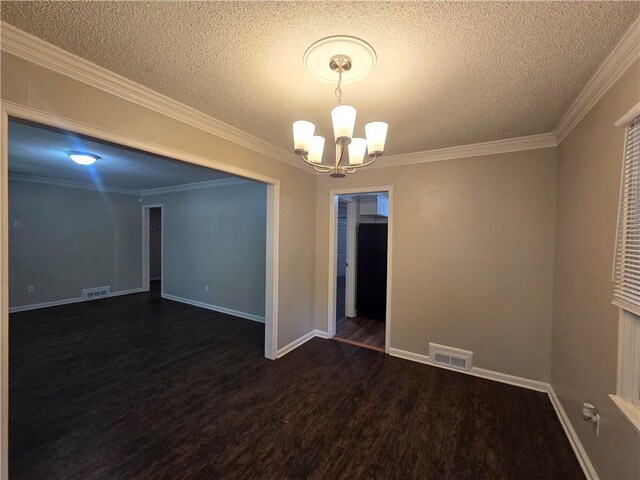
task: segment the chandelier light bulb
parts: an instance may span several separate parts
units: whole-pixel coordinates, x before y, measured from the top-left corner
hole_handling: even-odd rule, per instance
[[[310,142],[315,130],[315,125],[307,121],[301,120],[293,123],[294,149],[296,154],[309,153],[310,151]]]
[[[349,158],[349,165],[361,165],[363,162],[367,146],[366,140],[362,138],[353,138],[351,142],[348,146]]]
[[[351,141],[355,124],[356,114],[356,109],[349,105],[341,105],[334,108],[331,113],[335,139],[336,143],[340,143],[343,142],[347,144]]]
[[[388,124],[384,122],[371,122],[365,125],[365,129],[369,156],[379,156],[383,155],[388,128]]]
[[[309,162],[319,164],[322,162],[322,156],[325,142],[325,138],[320,136],[312,136],[310,140],[310,149],[308,154],[308,158]]]

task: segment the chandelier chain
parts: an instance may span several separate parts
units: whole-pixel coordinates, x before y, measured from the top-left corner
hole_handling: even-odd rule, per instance
[[[341,67],[338,71],[339,76],[337,88],[335,90],[335,94],[338,102],[341,103],[343,93],[341,88],[342,78],[342,69]]]

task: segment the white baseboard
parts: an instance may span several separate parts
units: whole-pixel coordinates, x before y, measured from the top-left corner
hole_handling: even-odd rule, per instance
[[[121,291],[113,292],[106,296],[90,299],[79,297],[59,300],[28,305],[18,306],[9,308],[9,313],[13,313],[57,306],[76,303],[93,301],[111,297],[143,292],[143,288],[136,288]]]
[[[431,365],[431,362],[429,356],[394,348],[390,347],[389,350],[389,355],[400,358],[420,363]]]
[[[110,297],[125,295],[144,292],[143,291],[145,290],[142,288],[134,288],[136,289],[131,289],[114,292],[111,292],[109,296]]]
[[[328,332],[316,329],[311,331],[290,343],[277,351],[277,359],[285,355],[293,350],[297,348],[309,340],[315,337],[326,339],[330,338]]]
[[[227,314],[246,319],[262,323],[266,322],[264,316],[260,316],[223,307],[193,300],[169,294],[162,292],[161,297],[167,299],[214,311]]]
[[[587,479],[592,480],[598,480],[598,476],[583,447],[552,386],[547,383],[484,369],[474,367],[469,371],[460,370],[436,364],[432,362],[429,356],[393,348],[389,348],[390,355],[412,361],[465,374],[500,382],[545,393],[547,393],[578,460]]]
[[[313,330],[300,337],[277,351],[277,358],[280,358],[303,344],[316,336],[315,334],[316,330]]]
[[[328,332],[316,329],[316,330],[312,331],[314,332],[314,336],[317,337],[325,339],[328,339],[332,337],[330,337]]]
[[[585,450],[580,441],[578,436],[573,427],[563,407],[552,386],[549,384],[548,392],[550,399],[562,426],[576,455],[586,477],[590,480],[598,480],[598,476]]]
[[[433,363],[429,356],[406,351],[394,348],[389,348],[389,354],[393,356],[453,371],[460,373],[496,381],[537,391],[547,393],[549,386],[547,383],[516,376],[511,375],[475,367],[472,367],[471,370],[462,370]]]

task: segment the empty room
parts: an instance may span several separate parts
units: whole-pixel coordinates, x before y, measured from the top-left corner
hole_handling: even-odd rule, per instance
[[[1,6],[0,279],[0,479],[13,479],[564,479],[639,480],[640,467],[640,1],[458,2],[231,2],[3,1]]]

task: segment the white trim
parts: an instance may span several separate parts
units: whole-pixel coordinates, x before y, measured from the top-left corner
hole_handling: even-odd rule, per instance
[[[310,340],[315,337],[315,330],[313,330],[293,341],[287,345],[277,351],[277,358],[280,358]]]
[[[485,142],[456,146],[398,155],[384,156],[370,167],[379,168],[397,166],[473,157],[537,149],[556,147],[557,142],[553,132],[539,134]]]
[[[388,353],[392,356],[449,370],[460,373],[508,384],[533,390],[541,392],[547,392],[549,387],[548,383],[538,381],[485,369],[473,367],[469,370],[462,370],[455,368],[451,368],[438,364],[434,363],[428,355],[424,355],[395,348],[390,348]]]
[[[90,62],[27,33],[5,22],[1,22],[1,50],[37,65],[72,78],[143,107],[156,112],[267,156],[307,171],[306,166],[295,155],[208,115]]]
[[[393,244],[394,218],[395,220],[394,209],[395,204],[394,195],[394,190],[393,186],[388,186],[387,190],[388,194],[388,216],[387,220],[388,226],[387,257],[387,283],[386,288],[387,292],[386,307],[385,330],[385,353],[389,354],[392,337],[391,334],[391,320],[392,278],[392,270]]]
[[[403,350],[395,348],[389,348],[389,355],[400,358],[436,367],[443,368],[442,366],[432,363],[428,355],[425,355]],[[461,373],[469,373],[463,371],[455,370]]]
[[[279,305],[278,299],[279,291],[279,263],[280,201],[280,180],[267,184],[266,227],[266,240],[265,275],[266,279],[265,288],[265,357],[272,360],[277,359],[278,331]]]
[[[0,103],[5,115],[23,119],[42,124],[55,127],[135,149],[154,154],[214,169],[237,176],[269,184],[275,184],[279,179],[256,173],[250,170],[232,165],[214,159],[196,155],[111,131],[73,120],[48,112],[6,100],[1,100]]]
[[[315,331],[314,329],[314,336],[320,338],[325,339],[329,339],[332,337],[330,337],[328,332],[316,329]]]
[[[387,274],[386,297],[385,328],[385,353],[389,353],[391,338],[391,315],[392,279],[393,233],[393,185],[385,185],[384,186],[358,187],[339,189],[331,189],[329,193],[329,253],[328,284],[328,308],[327,331],[330,338],[336,335],[336,305],[337,235],[338,196],[365,193],[388,192],[388,225],[387,248]]]
[[[640,433],[640,409],[626,401],[618,395],[610,395],[609,396],[615,405],[627,420],[630,424],[636,431],[636,433]]]
[[[336,226],[339,203],[338,196],[331,191],[329,197],[330,202],[329,217],[329,253],[328,288],[327,309],[328,307],[328,324],[327,331],[331,338],[336,335],[336,308],[337,300],[336,296],[337,280],[337,231]]]
[[[123,291],[112,292],[107,296],[100,297],[92,299],[81,297],[72,298],[34,304],[18,306],[9,308],[9,313],[13,313],[57,306],[76,303],[88,302],[124,295],[139,293],[144,292],[143,288],[133,288],[135,289],[121,290]]]
[[[613,124],[618,128],[627,126],[627,124],[640,115],[640,102],[635,105],[623,116],[617,121]]]
[[[47,185],[69,188],[81,189],[127,195],[139,196],[139,191],[132,189],[85,183],[81,182],[41,177],[15,173],[9,173],[8,177],[10,181],[14,181]]]
[[[548,385],[548,395],[565,432],[587,479],[592,480],[598,480],[598,475],[589,458],[560,401],[555,392],[552,385]]]
[[[345,284],[345,317],[354,317],[356,314],[356,282],[357,260],[357,248],[356,244],[357,230],[358,203],[350,199],[347,205],[347,262],[348,266],[346,271]]]
[[[290,343],[284,347],[278,350],[277,354],[277,358],[280,358],[315,337],[326,339],[330,339],[328,332],[316,329],[315,329]]]
[[[201,189],[222,187],[250,183],[250,181],[242,178],[236,178],[233,177],[229,178],[223,178],[214,180],[190,183],[142,190],[139,191],[139,195],[143,197],[147,196],[178,192]]]
[[[217,119],[92,63],[27,33],[3,21],[1,42],[2,50],[37,65],[72,78],[131,102],[179,121],[313,174],[294,154],[223,122]],[[541,134],[431,150],[403,155],[383,157],[371,166],[379,167],[436,161],[556,146],[555,136],[550,132]]]
[[[265,317],[249,313],[239,311],[228,308],[189,299],[165,293],[161,293],[162,298],[198,307],[246,319],[262,323],[265,323]]]
[[[9,384],[8,380],[9,372],[9,360],[8,351],[9,345],[8,308],[9,304],[8,293],[8,284],[9,280],[8,269],[8,244],[9,234],[8,227],[9,223],[8,214],[8,117],[5,111],[0,111],[0,208],[0,478],[4,479],[9,478],[8,455],[8,428]]]
[[[96,65],[27,33],[9,24],[1,22],[1,46],[4,51],[35,64],[80,81],[94,87],[229,141],[311,173],[295,155],[206,114]],[[429,150],[419,152],[382,157],[371,168],[377,168],[496,154],[543,148],[555,147],[562,141],[606,92],[624,73],[638,57],[640,50],[639,34],[640,16],[630,27],[584,88],[572,105],[561,118],[553,132]]]
[[[560,119],[554,130],[555,136],[559,145],[617,80],[621,77],[640,55],[640,15],[631,25],[618,43],[588,82],[571,106]]]
[[[250,183],[248,179],[234,177],[184,184],[140,190],[129,188],[116,187],[66,180],[35,176],[16,173],[9,173],[9,180],[23,182],[57,186],[61,187],[83,189],[104,192],[144,197],[148,196],[193,190],[213,188],[244,184]]]

